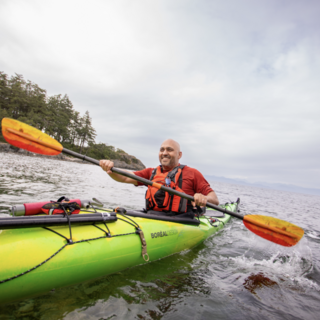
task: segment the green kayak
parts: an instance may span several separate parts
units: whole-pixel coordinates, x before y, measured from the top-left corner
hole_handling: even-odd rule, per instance
[[[72,285],[121,271],[125,269],[154,261],[185,250],[193,248],[224,227],[230,216],[207,208],[206,212],[198,218],[192,219],[152,215],[137,211],[120,211],[115,213],[110,210],[92,208],[66,218],[60,215],[24,217],[0,218],[0,303],[3,304],[41,294],[56,288]],[[234,203],[227,203],[221,207],[237,213],[239,200]],[[81,223],[81,218],[86,218],[85,223]],[[61,219],[65,219],[61,225]]]

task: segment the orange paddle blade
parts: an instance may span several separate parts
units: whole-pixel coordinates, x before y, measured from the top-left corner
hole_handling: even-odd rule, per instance
[[[61,153],[63,148],[61,144],[57,141],[41,131],[28,125],[16,120],[8,118],[3,118],[2,123],[2,132],[3,136],[7,142],[17,147],[36,153],[47,155],[57,155]]]
[[[248,215],[243,217],[243,221],[245,225],[249,230],[263,238],[283,246],[291,247],[298,243],[301,238],[303,237],[304,233],[303,229],[297,226],[286,221],[271,217],[267,216],[255,215]]]

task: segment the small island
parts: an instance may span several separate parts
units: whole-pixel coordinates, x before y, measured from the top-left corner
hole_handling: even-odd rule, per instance
[[[67,149],[84,154],[95,159],[108,159],[114,161],[116,167],[135,170],[141,170],[145,168],[144,164],[140,160],[120,149],[114,147],[105,143],[96,143],[95,139],[96,135],[96,131],[92,125],[92,120],[88,111],[82,116],[73,107],[72,103],[67,95],[60,95],[48,96],[46,90],[41,88],[33,82],[24,80],[23,76],[18,74],[10,77],[0,70],[0,122],[5,117],[15,119],[30,125],[46,133],[58,141]],[[24,155],[45,157],[8,145],[2,135],[0,137],[0,152],[13,152]],[[53,157],[60,160],[82,162],[84,162],[61,154]]]

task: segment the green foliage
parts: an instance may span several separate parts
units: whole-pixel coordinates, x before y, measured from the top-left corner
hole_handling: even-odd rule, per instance
[[[47,96],[46,91],[30,81],[25,81],[22,75],[17,74],[10,78],[4,72],[0,72],[0,121],[4,117],[12,118],[28,124],[37,128],[47,133],[61,143],[69,145],[73,149],[81,149],[86,145],[93,142],[96,135],[95,130],[92,126],[91,119],[88,110],[82,118],[77,110],[75,111],[71,102],[67,95],[62,96],[61,94],[49,97]]]
[[[85,149],[85,153],[90,157],[97,159],[105,159],[120,160],[129,164],[132,162],[126,156],[127,154],[123,151],[121,149],[121,153],[119,153],[119,149],[116,150],[113,146],[108,145],[104,143],[97,143],[99,144],[94,143],[90,143],[88,147],[86,148]]]
[[[9,79],[7,75],[0,71],[0,101],[1,119],[4,115],[14,119],[18,119],[42,130],[44,126],[44,120],[46,116],[47,107],[46,102],[46,91],[30,81],[25,81],[22,75],[17,74]]]
[[[121,149],[117,148],[116,152],[120,154],[126,154],[126,152]]]
[[[116,154],[115,149],[113,146],[109,146],[104,143],[90,143],[87,149],[86,150],[86,154],[90,157],[97,159],[115,159]]]
[[[42,89],[36,84],[29,81],[25,81],[22,75],[17,74],[9,79],[8,75],[0,71],[0,130],[1,128],[1,120],[5,117],[12,118],[28,124],[37,128],[45,132],[68,148],[74,151],[87,154],[89,156],[96,159],[118,159],[130,163],[124,151],[113,147],[103,143],[95,143],[96,131],[92,125],[92,120],[87,110],[82,118],[79,112],[74,109],[72,103],[67,95],[61,95],[47,96],[46,90]],[[0,141],[5,141],[1,134]]]
[[[47,133],[61,143],[70,142],[70,125],[72,120],[74,116],[74,112],[72,104],[67,95],[64,96],[58,95],[47,98],[47,117],[45,125],[45,132]]]

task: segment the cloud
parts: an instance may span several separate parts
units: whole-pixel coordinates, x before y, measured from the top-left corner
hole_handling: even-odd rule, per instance
[[[45,88],[49,94],[67,93],[78,111],[89,110],[98,133],[97,140],[109,143],[139,157],[148,166],[156,166],[158,148],[163,139],[170,137],[179,141],[184,152],[183,161],[207,174],[232,177],[243,177],[252,181],[280,182],[319,188],[320,175],[318,167],[320,130],[318,123],[320,116],[319,100],[320,44],[318,36],[320,5],[318,1],[309,1],[307,6],[300,1],[151,1],[2,1],[0,5],[0,69],[9,74],[16,72]]]

